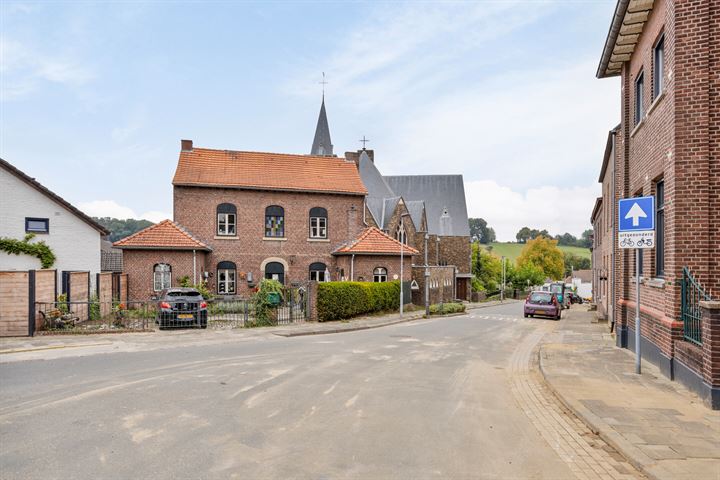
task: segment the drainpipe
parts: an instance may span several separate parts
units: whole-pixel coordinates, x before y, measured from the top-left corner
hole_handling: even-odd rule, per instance
[[[352,254],[351,259],[350,279],[351,282],[354,281],[354,260],[355,254]]]
[[[193,284],[196,285],[197,285],[196,265],[196,250],[193,250]]]

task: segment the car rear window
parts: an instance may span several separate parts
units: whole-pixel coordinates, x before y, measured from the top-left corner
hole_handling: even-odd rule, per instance
[[[189,291],[185,292],[179,291],[171,291],[166,294],[171,297],[197,297],[202,295],[199,292],[195,291]]]
[[[530,302],[532,303],[543,304],[547,304],[551,303],[552,297],[552,295],[548,293],[533,293],[530,298]]]

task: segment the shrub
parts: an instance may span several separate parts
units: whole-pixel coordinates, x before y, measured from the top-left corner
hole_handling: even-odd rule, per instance
[[[359,315],[383,311],[397,310],[399,306],[400,281],[391,282],[318,282],[317,309],[319,321],[329,321],[350,318]]]
[[[275,280],[263,279],[259,285],[255,294],[251,300],[255,314],[255,320],[247,325],[251,327],[256,326],[269,326],[277,324],[276,306],[271,304],[268,299],[268,293],[279,293],[282,298],[283,289],[283,285],[279,282]]]
[[[465,305],[462,303],[446,303],[442,304],[434,304],[430,306],[430,315],[437,315],[457,313],[465,312]]]

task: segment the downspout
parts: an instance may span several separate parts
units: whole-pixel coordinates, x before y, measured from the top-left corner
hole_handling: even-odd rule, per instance
[[[350,280],[351,282],[354,281],[354,260],[355,254],[352,254],[351,257],[351,265],[350,276]]]
[[[197,285],[196,265],[196,250],[193,250],[193,284],[196,285]]]

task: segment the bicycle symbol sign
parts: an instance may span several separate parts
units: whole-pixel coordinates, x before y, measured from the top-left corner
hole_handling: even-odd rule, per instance
[[[619,248],[641,248],[645,249],[654,247],[655,235],[655,231],[644,231],[640,232],[618,232]]]

